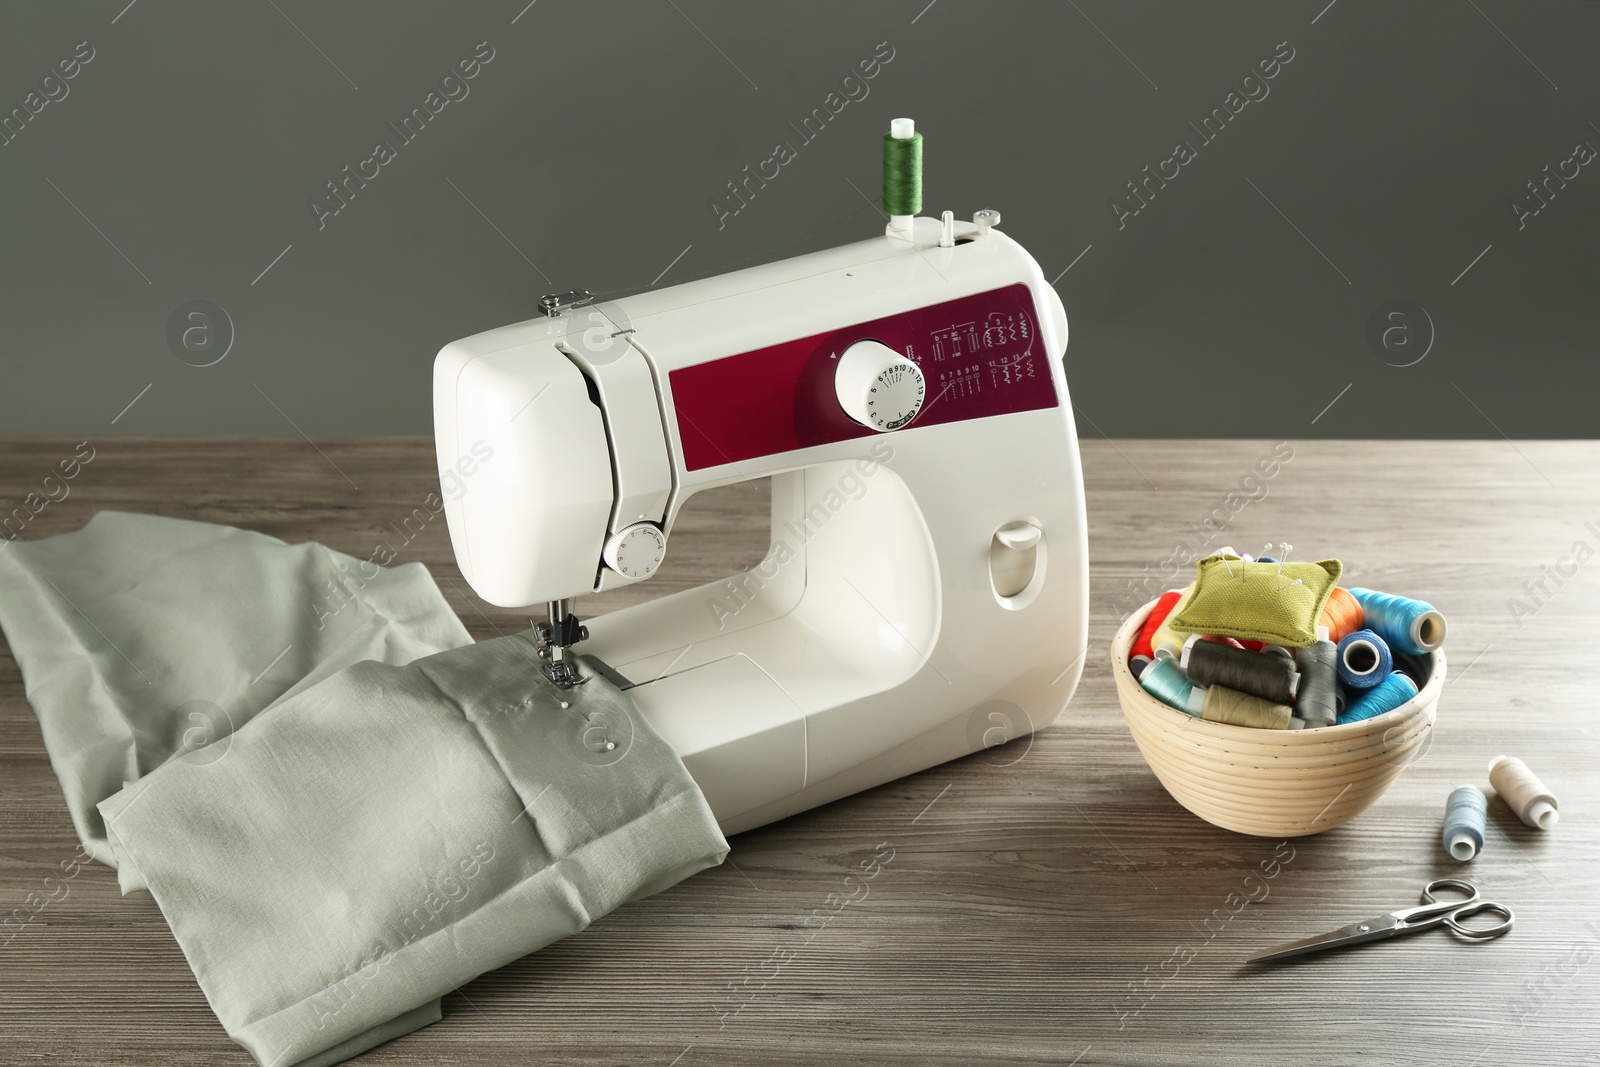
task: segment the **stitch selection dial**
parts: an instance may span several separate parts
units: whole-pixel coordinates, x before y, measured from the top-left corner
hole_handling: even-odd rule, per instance
[[[926,385],[922,372],[916,363],[878,341],[864,340],[851,345],[839,358],[835,376],[835,394],[844,412],[855,421],[881,433],[896,430],[910,423],[919,412],[925,397]]]
[[[611,536],[604,545],[603,556],[605,564],[625,577],[632,579],[649,578],[658,568],[664,555],[666,535],[660,528],[648,521],[634,524]]]

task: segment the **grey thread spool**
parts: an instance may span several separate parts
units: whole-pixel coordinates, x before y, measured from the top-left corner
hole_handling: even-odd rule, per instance
[[[1484,793],[1474,785],[1463,785],[1452,791],[1447,800],[1443,829],[1443,845],[1453,858],[1463,862],[1474,858],[1483,848],[1486,826],[1487,799]]]
[[[1322,638],[1311,645],[1298,650],[1298,662],[1302,677],[1297,697],[1296,714],[1310,725],[1330,726],[1336,721],[1338,713],[1338,695],[1336,661],[1336,646],[1329,640]]]
[[[1193,684],[1203,686],[1219,685],[1260,698],[1274,704],[1286,705],[1293,702],[1300,679],[1291,660],[1282,657],[1239,649],[1216,642],[1203,641],[1195,634],[1186,640],[1181,663]]]
[[[1543,830],[1553,829],[1559,820],[1557,800],[1521,759],[1500,755],[1489,763],[1490,780],[1493,787],[1525,824]]]

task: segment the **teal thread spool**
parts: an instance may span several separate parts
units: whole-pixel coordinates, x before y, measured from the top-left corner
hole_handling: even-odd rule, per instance
[[[913,119],[899,118],[891,121],[890,132],[883,138],[883,171],[882,190],[884,211],[890,216],[890,229],[898,231],[909,230],[912,218],[922,210],[923,136],[915,132]]]
[[[1444,847],[1454,859],[1465,862],[1474,858],[1484,847],[1486,825],[1487,797],[1481,790],[1472,785],[1462,785],[1453,791],[1447,799],[1442,838]]]
[[[1337,725],[1366,720],[1396,709],[1417,696],[1419,690],[1408,675],[1400,671],[1393,671],[1378,686],[1362,691],[1352,691],[1344,711],[1338,716]]]
[[[1139,678],[1140,685],[1154,697],[1171,707],[1197,717],[1201,714],[1207,693],[1206,688],[1194,686],[1174,660],[1166,658],[1157,658],[1147,665]]]
[[[1444,617],[1428,603],[1363,588],[1350,588],[1349,591],[1362,607],[1367,628],[1377,632],[1394,650],[1412,655],[1424,655],[1440,647],[1445,639],[1446,625]]]

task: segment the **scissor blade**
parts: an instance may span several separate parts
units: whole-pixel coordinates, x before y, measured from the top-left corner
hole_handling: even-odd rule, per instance
[[[1332,948],[1387,938],[1399,933],[1401,928],[1398,918],[1393,912],[1362,922],[1350,924],[1333,931],[1281,945],[1247,957],[1246,963],[1266,962],[1321,951]]]

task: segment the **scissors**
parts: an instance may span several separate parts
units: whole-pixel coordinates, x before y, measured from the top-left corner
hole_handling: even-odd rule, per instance
[[[1495,939],[1510,931],[1516,919],[1512,910],[1502,903],[1482,899],[1476,886],[1463,880],[1444,878],[1429,882],[1421,892],[1422,906],[1399,910],[1321,934],[1262,951],[1247,958],[1246,963],[1266,962],[1343,946],[1358,944],[1410,934],[1444,925],[1458,938],[1475,942]],[[1477,928],[1466,926],[1461,920],[1484,912],[1503,917],[1502,921],[1492,926]],[[1465,898],[1438,900],[1435,893],[1448,889],[1466,894]]]

